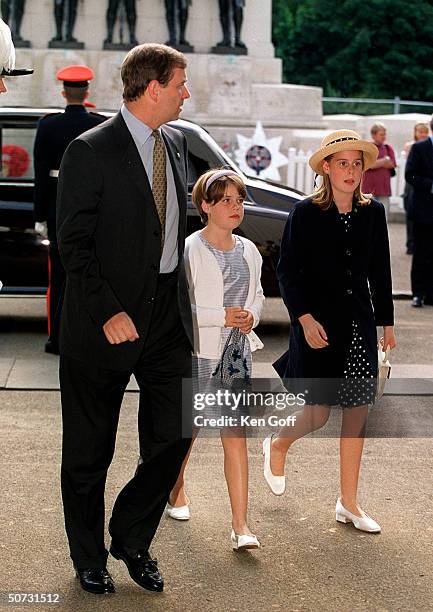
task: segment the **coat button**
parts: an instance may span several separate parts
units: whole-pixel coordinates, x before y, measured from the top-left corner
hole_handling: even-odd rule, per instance
[[[352,293],[352,289],[347,289],[346,293],[349,295],[352,295],[353,291]]]

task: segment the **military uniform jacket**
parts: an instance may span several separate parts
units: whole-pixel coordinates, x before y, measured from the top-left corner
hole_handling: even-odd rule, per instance
[[[50,176],[50,171],[59,169],[63,155],[70,142],[84,132],[105,121],[106,117],[96,113],[88,112],[84,105],[67,105],[63,113],[55,113],[47,115],[39,120],[34,146],[34,167],[35,177],[34,200],[34,211],[35,221],[47,221],[49,237],[52,242],[56,243],[55,227],[56,223],[56,212],[57,178]]]
[[[59,179],[57,210],[57,231],[60,254],[67,275],[64,306],[62,312],[60,343],[61,353],[108,368],[128,370],[135,364],[143,348],[156,293],[159,273],[161,228],[150,185],[137,148],[122,116],[119,112],[116,116],[72,141],[63,158]],[[179,311],[187,334],[192,344],[192,321],[183,258],[186,229],[187,189],[187,150],[185,136],[178,130],[164,124],[161,129],[173,171],[179,209],[178,248],[179,263],[178,286]],[[111,345],[105,337],[103,326],[112,316],[124,310],[132,319],[140,337],[137,341]]]
[[[322,210],[308,198],[296,205],[289,215],[282,240],[280,261],[277,270],[281,293],[291,319],[289,349],[274,365],[281,377],[318,378],[341,378],[351,339],[353,319],[358,321],[373,371],[377,371],[377,345],[376,326],[393,325],[393,310],[389,244],[384,208],[381,203],[373,199],[368,205],[361,206],[354,200],[352,216],[352,231],[347,235],[335,204],[328,210]],[[299,317],[309,312],[324,328],[328,337],[329,346],[322,349],[312,349],[306,342]]]

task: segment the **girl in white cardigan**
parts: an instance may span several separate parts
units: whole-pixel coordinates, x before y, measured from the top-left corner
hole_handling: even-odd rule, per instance
[[[246,196],[245,186],[241,178],[232,170],[210,170],[199,178],[193,190],[192,198],[206,228],[187,237],[185,249],[185,261],[192,307],[194,327],[193,377],[196,381],[211,378],[218,364],[227,339],[232,329],[237,327],[246,337],[244,355],[248,368],[251,373],[251,352],[264,346],[252,330],[258,324],[264,298],[260,280],[262,260],[261,256],[254,244],[245,238],[232,233],[242,222],[244,214],[243,203]],[[231,541],[234,549],[257,548],[261,545],[256,537],[249,529],[247,523],[248,488],[248,468],[247,447],[244,427],[237,427],[235,431],[222,429],[220,433],[224,451],[224,467],[232,511],[232,524]],[[186,520],[190,518],[189,501],[184,490],[184,473],[188,457],[186,457],[177,481],[170,495],[167,512],[173,519]]]

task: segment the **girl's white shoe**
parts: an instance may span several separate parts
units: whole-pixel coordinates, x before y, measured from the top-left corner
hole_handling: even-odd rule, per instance
[[[273,494],[278,496],[282,495],[285,491],[286,483],[285,476],[277,476],[273,475],[270,465],[270,461],[271,445],[273,434],[272,434],[263,441],[264,472],[265,479]]]
[[[171,505],[167,502],[166,510],[166,514],[173,519],[181,521],[185,521],[190,519],[190,515],[189,504],[183,506],[177,507]]]
[[[363,512],[361,517],[356,516],[347,510],[342,504],[339,497],[336,504],[336,521],[343,523],[352,523],[355,528],[363,531],[373,533],[378,533],[382,531],[380,525],[365,513]]]
[[[231,541],[233,550],[237,550],[254,549],[260,548],[260,543],[257,537],[253,534],[249,535],[237,535],[232,528],[231,535]]]

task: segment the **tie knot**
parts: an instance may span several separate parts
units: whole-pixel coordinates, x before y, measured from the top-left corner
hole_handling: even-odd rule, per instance
[[[152,130],[152,134],[155,140],[155,141],[160,140],[161,140],[161,136],[159,130],[155,129],[156,130]]]

